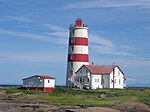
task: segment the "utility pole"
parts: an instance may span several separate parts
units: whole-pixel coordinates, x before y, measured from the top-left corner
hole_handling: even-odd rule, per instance
[[[114,63],[114,61],[112,66],[113,68],[113,93],[115,93],[115,81],[114,79],[115,75],[114,77],[115,73]]]

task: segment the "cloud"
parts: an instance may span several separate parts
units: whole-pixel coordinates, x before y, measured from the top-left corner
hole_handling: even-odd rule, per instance
[[[42,52],[25,52],[21,53],[15,52],[1,52],[0,55],[0,60],[3,61],[7,62],[7,61],[11,62],[20,63],[24,63],[35,64],[40,63],[38,64],[42,63],[47,64],[47,63],[56,64],[63,64],[67,61],[61,59],[65,59],[66,57],[65,53],[63,52],[57,51],[59,52],[54,51],[56,52],[46,52],[40,51]]]
[[[127,77],[127,86],[135,86],[133,87],[137,86],[139,86],[150,87],[147,85],[150,85],[149,79],[150,81],[150,76],[145,76],[141,75],[143,76],[133,76],[135,77],[131,76]]]
[[[43,33],[47,35],[47,36],[51,36],[57,38],[57,43],[61,43],[67,45],[68,43],[67,44],[68,40],[69,36],[68,38],[69,34],[69,31],[60,26],[56,25],[48,24],[41,24],[42,26],[47,27],[49,28],[50,32]]]
[[[65,6],[64,5],[64,9],[78,9],[93,8],[125,8],[129,7],[138,8],[150,8],[150,1],[148,0],[91,0],[93,1],[89,0],[84,0],[86,1],[77,2],[69,4]]]
[[[98,55],[99,56],[95,56],[91,57],[91,61],[96,62],[96,64],[100,65],[99,64],[103,65],[104,63],[104,65],[111,64],[114,62],[116,64],[122,66],[126,68],[141,68],[139,67],[145,68],[145,67],[149,68],[150,66],[150,58],[146,58],[134,57],[135,56],[131,57],[125,57],[127,56],[123,57],[114,57],[116,56],[112,57],[105,57]]]
[[[68,36],[68,32],[66,31],[55,31],[57,32],[54,32],[44,33],[51,36],[53,36],[65,38],[69,37]]]
[[[45,23],[40,25],[43,26],[47,27],[51,30],[58,31],[65,31],[65,29],[60,26],[56,25],[54,25]]]
[[[125,46],[121,45],[123,46],[118,46],[113,43],[113,41],[107,39],[102,37],[97,34],[90,34],[92,35],[88,35],[90,36],[90,41],[89,39],[90,43],[90,47],[94,53],[95,54],[101,54],[116,55],[120,55],[129,56],[133,56],[135,55],[129,52],[130,51],[131,51],[135,50],[130,47],[126,45],[127,46],[123,45]]]
[[[14,31],[4,30],[0,29],[0,34],[3,35],[9,35],[12,39],[12,37],[17,38],[21,38],[30,39],[41,42],[50,43],[57,44],[61,44],[65,45],[67,41],[67,39],[63,38],[61,38],[57,36],[57,38],[53,36],[43,35],[45,34],[41,35],[43,34],[39,34],[24,32],[20,32]]]
[[[5,20],[12,21],[16,21],[27,22],[31,22],[31,20],[25,17],[17,16],[3,16],[0,18]]]

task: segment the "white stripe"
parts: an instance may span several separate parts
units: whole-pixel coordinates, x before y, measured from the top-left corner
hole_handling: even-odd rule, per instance
[[[88,33],[87,29],[75,29],[74,33],[74,37],[83,37],[88,38]]]
[[[76,46],[69,46],[69,50],[68,53],[70,54],[74,53],[72,54],[88,54],[88,46],[74,45]]]
[[[83,65],[89,65],[89,62],[73,62],[73,70],[72,68],[73,72],[73,75],[75,75],[75,72]],[[70,74],[71,68],[70,63],[72,62],[68,62],[67,67],[68,67],[67,70],[67,74]]]

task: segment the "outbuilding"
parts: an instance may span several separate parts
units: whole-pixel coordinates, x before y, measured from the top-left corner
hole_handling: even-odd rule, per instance
[[[23,88],[31,90],[41,90],[45,91],[45,92],[54,90],[55,88],[55,78],[51,77],[52,76],[42,75],[36,75],[22,79],[23,81]]]

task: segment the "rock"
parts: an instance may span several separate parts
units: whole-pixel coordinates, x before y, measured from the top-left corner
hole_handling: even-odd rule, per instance
[[[108,97],[104,94],[101,94],[97,97],[101,98],[105,98]]]
[[[105,107],[89,107],[85,109],[69,109],[64,112],[121,112],[118,110]]]
[[[139,102],[126,102],[122,103],[118,103],[111,107],[122,111],[126,111],[129,112],[127,111],[131,112],[133,111],[134,112],[150,112],[150,106],[147,105]]]

